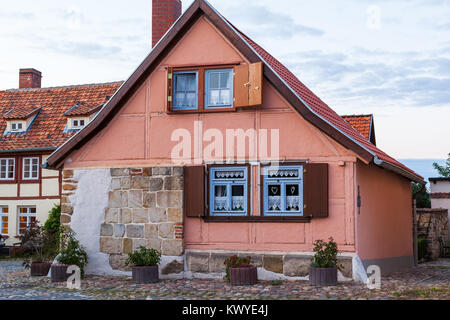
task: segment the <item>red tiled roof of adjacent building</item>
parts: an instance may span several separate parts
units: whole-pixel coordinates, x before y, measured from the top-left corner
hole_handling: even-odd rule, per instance
[[[348,122],[357,130],[368,140],[370,141],[371,140],[371,136],[372,122],[373,116],[371,115],[342,115],[341,117]]]
[[[93,104],[89,101],[90,102],[79,102],[65,113],[66,116],[88,116],[96,112],[101,109],[102,106],[103,108],[104,103],[100,104]],[[107,100],[109,100],[109,96],[108,98],[105,102],[105,104]]]
[[[5,119],[12,120],[24,120],[29,118],[33,116],[41,110],[42,109],[40,107],[28,106],[25,107],[13,107],[3,115],[4,120]]]
[[[99,106],[104,104],[116,91],[123,82],[114,82],[112,83],[80,85],[61,87],[34,89],[22,89],[0,90],[0,151],[26,150],[29,149],[53,149],[58,147],[74,134],[73,132],[64,132],[67,122],[67,118],[65,112],[81,101],[87,101],[89,106]],[[38,115],[26,132],[5,134],[7,120],[19,117],[29,116],[30,110],[41,109]]]

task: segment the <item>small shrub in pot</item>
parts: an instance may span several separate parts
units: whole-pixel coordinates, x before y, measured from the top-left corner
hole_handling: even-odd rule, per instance
[[[337,259],[338,251],[337,244],[332,237],[327,243],[322,240],[315,241],[314,246],[314,252],[315,252],[310,268],[309,277],[310,285],[317,286],[333,286],[337,285],[337,271],[342,268]]]
[[[232,285],[240,286],[247,285],[254,285],[258,282],[257,275],[257,268],[251,264],[251,257],[241,257],[233,256],[225,260],[224,264],[226,265],[226,278],[228,282]]]
[[[132,278],[134,282],[138,284],[155,283],[159,281],[159,269],[158,265],[160,262],[161,257],[161,253],[153,248],[149,249],[141,246],[137,250],[132,253],[128,253],[128,258],[126,261],[126,265],[132,265]]]

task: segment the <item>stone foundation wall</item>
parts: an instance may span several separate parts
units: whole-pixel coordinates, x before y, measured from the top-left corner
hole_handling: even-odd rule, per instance
[[[418,237],[427,239],[428,243],[428,253],[431,259],[435,260],[439,258],[441,254],[441,247],[440,238],[443,238],[444,240],[448,239],[448,209],[417,209],[418,229]]]

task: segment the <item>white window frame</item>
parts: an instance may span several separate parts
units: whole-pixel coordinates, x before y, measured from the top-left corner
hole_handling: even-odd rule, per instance
[[[37,220],[37,210],[35,206],[19,206],[18,209],[17,229],[17,235],[19,235],[20,236],[24,234],[20,233],[20,219],[21,217],[25,217],[27,219],[26,224],[27,224],[26,227],[27,229],[30,225],[31,223],[30,219],[34,217],[36,222]],[[21,209],[27,209],[27,212],[25,213],[21,213]],[[35,213],[30,213],[31,209],[35,209]]]
[[[233,69],[225,68],[226,69],[221,69],[205,70],[205,109],[214,109],[229,108],[233,108],[234,103],[233,99],[234,95],[234,73]],[[216,73],[228,73],[228,75],[231,80],[230,88],[218,88],[214,89],[219,91],[220,92],[223,90],[229,90],[229,94],[230,104],[218,104],[212,105],[210,99],[210,91],[213,90],[211,87],[211,75]],[[220,87],[220,78],[219,80],[219,87]]]
[[[81,129],[85,127],[86,125],[86,120],[84,119],[76,118],[78,119],[74,119],[70,120],[72,121],[72,128],[75,129]],[[81,122],[83,122],[82,126],[81,123]],[[74,124],[77,123],[77,125]]]
[[[14,181],[15,179],[15,175],[16,167],[15,158],[0,158],[0,181]],[[6,165],[5,178],[3,178],[1,177],[2,173],[2,162],[5,161],[6,161]],[[11,171],[9,170],[10,166],[10,161],[12,161],[13,165],[12,174],[13,172],[13,176],[14,177],[10,178],[8,176]]]
[[[0,206],[0,234],[3,236],[7,236],[9,232],[9,209],[7,213],[2,210],[7,209],[8,209],[8,206]],[[3,218],[6,217],[8,218],[7,224],[8,223],[7,233],[3,233]]]
[[[39,162],[39,157],[24,157],[22,161],[22,180],[38,180],[39,178],[39,166],[40,160]],[[26,161],[29,160],[31,161],[29,168],[30,168],[29,175],[30,176],[26,177],[25,166],[25,161]],[[37,169],[36,176],[32,176],[33,172],[32,168],[33,164],[32,162],[33,160],[37,160]]]
[[[11,132],[20,132],[24,131],[23,127],[23,123],[21,122],[12,122],[11,125]],[[19,127],[20,124],[20,129]],[[15,129],[14,127],[15,125]]]

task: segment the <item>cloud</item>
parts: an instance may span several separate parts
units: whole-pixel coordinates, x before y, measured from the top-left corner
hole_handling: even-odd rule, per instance
[[[17,19],[24,20],[31,20],[36,18],[35,14],[34,14],[30,12],[0,12],[0,18],[2,19],[19,20]]]

